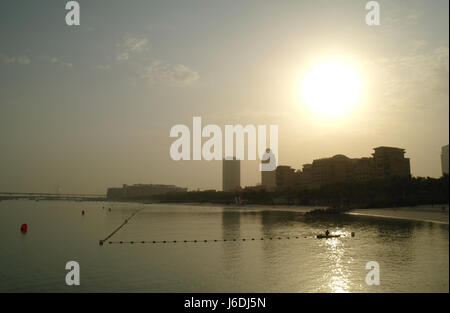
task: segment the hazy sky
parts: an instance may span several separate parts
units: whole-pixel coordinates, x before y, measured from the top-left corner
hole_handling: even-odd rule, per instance
[[[201,116],[204,124],[275,124],[279,125],[279,162],[298,168],[316,158],[342,154],[352,157],[370,156],[374,147],[382,145],[403,147],[411,159],[412,174],[416,176],[440,176],[440,147],[449,143],[449,0],[398,0],[380,1],[382,25],[369,27],[365,23],[365,0],[265,1],[261,0],[117,1],[109,0],[81,1],[81,26],[71,27],[65,24],[65,0],[46,1],[2,0],[0,15],[0,191],[56,192],[58,184],[64,193],[104,193],[108,186],[119,186],[124,183],[156,183],[175,184],[193,189],[221,188],[221,161],[173,161],[169,155],[169,148],[174,139],[169,137],[171,126],[182,123],[192,127],[192,116]],[[325,118],[308,110],[299,94],[299,84],[314,64],[328,59],[346,61],[358,74],[363,85],[360,99],[351,112],[337,118]],[[254,185],[260,181],[257,161],[242,163],[242,185]]]

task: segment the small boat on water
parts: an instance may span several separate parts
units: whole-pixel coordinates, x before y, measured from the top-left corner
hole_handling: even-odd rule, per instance
[[[328,235],[324,234],[320,234],[316,236],[317,239],[321,239],[326,238],[324,239],[333,238],[337,238],[342,236],[338,234],[335,235],[329,234]]]

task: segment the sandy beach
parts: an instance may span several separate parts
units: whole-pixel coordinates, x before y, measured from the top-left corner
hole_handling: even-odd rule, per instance
[[[449,204],[443,205],[437,205],[431,206],[431,205],[412,207],[385,208],[373,209],[358,209],[350,211],[348,214],[357,215],[371,216],[391,218],[424,221],[445,224],[449,225]]]

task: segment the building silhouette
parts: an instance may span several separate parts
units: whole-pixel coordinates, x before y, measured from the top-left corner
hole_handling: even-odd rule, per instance
[[[240,165],[240,160],[236,159],[235,157],[231,158],[232,157],[227,157],[223,159],[222,176],[222,191],[232,191],[237,190],[241,188]]]
[[[128,200],[145,198],[150,197],[156,195],[161,195],[169,193],[178,192],[187,192],[187,188],[178,187],[174,185],[148,184],[142,184],[128,185],[124,184],[121,188],[107,188],[107,200]]]
[[[384,146],[380,147],[374,148],[375,152],[372,154],[375,165],[375,179],[384,179],[392,177],[409,176],[410,174],[410,162],[409,158],[404,158],[405,151],[404,149],[391,147],[385,147]]]
[[[271,190],[275,189],[277,185],[276,182],[276,170],[272,170],[274,171],[261,171],[261,186],[266,190]]]
[[[441,147],[441,162],[442,172],[443,176],[449,174],[449,145],[448,145]]]
[[[297,184],[297,175],[295,169],[294,169],[290,166],[285,166],[281,165],[277,167],[275,172],[276,176],[276,185],[279,186],[292,186]]]
[[[330,184],[346,182],[361,182],[379,179],[385,179],[395,177],[407,177],[411,175],[410,170],[410,160],[404,156],[405,150],[400,148],[390,147],[376,147],[371,157],[355,158],[349,158],[344,155],[339,154],[329,158],[316,159],[310,164],[303,164],[303,170],[296,170],[289,166],[278,166],[275,172],[276,180],[276,187],[284,189],[317,189]]]

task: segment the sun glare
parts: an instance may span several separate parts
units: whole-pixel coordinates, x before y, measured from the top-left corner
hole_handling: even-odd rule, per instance
[[[301,95],[304,103],[308,105],[311,110],[321,115],[332,116],[332,117],[348,113],[355,105],[359,98],[362,85],[359,76],[353,68],[343,63],[326,62],[318,65],[311,70],[305,77],[302,83],[301,90]]]

